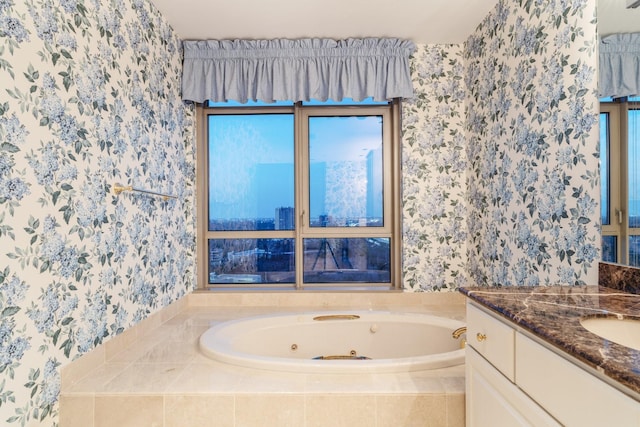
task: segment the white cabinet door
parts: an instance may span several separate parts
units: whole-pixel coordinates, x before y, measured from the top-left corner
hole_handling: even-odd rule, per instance
[[[582,369],[518,332],[516,339],[516,384],[564,424],[568,426],[591,427],[611,426],[620,427],[640,427],[640,402],[636,401]]]
[[[467,347],[466,354],[466,427],[478,427],[559,426],[557,422],[489,363],[471,347]]]

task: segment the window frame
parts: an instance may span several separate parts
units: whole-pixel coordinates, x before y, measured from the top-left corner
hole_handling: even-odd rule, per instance
[[[625,144],[621,144],[621,130],[625,128],[621,124],[622,116],[619,103],[607,102],[600,103],[600,114],[606,114],[608,119],[608,140],[609,146],[608,155],[608,168],[609,196],[609,212],[610,224],[601,224],[601,232],[602,236],[616,236],[616,253],[618,257],[618,262],[627,258],[626,251],[626,237],[624,232],[627,228],[628,223],[627,216],[623,214],[626,197],[626,186],[623,178],[625,175],[623,168],[626,169],[626,153],[622,153]],[[601,176],[601,181],[606,178]]]
[[[278,290],[289,291],[312,290],[347,290],[351,291],[382,290],[398,290],[402,288],[401,181],[401,107],[399,99],[394,99],[387,104],[377,105],[366,104],[362,105],[305,105],[299,101],[290,106],[239,106],[225,107],[196,104],[196,132],[197,148],[196,157],[197,231],[196,239],[198,290]],[[294,114],[295,224],[295,230],[219,231],[208,231],[208,220],[209,169],[208,162],[208,116],[213,113],[218,115],[229,114]],[[384,183],[383,201],[384,223],[382,227],[311,227],[308,194],[309,183],[308,142],[308,118],[315,116],[352,116],[356,114],[383,116],[383,175]],[[276,283],[244,284],[209,284],[208,240],[213,238],[293,238],[295,242],[295,283],[285,285]],[[390,239],[390,281],[382,283],[360,282],[332,283],[303,283],[304,268],[301,256],[305,238],[335,238],[376,238],[385,237]]]
[[[615,236],[617,241],[617,258],[616,263],[630,265],[630,238],[640,236],[640,227],[630,227],[629,220],[629,144],[629,123],[628,116],[630,110],[640,111],[639,99],[635,97],[612,98],[600,101],[600,114],[608,114],[610,153],[609,171],[610,193],[610,212],[611,224],[601,224],[601,236]]]

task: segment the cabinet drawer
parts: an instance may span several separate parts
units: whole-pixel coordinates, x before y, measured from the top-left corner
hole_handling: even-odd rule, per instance
[[[564,425],[585,427],[594,426],[640,426],[640,403],[636,401],[562,357],[556,354],[518,332],[516,340],[517,351],[516,384]]]
[[[546,426],[560,427],[560,425],[539,406],[512,383],[510,382],[472,348],[468,346],[466,354],[466,427],[514,427],[518,426],[541,427]]]
[[[467,307],[467,345],[471,346],[509,379],[515,381],[514,355],[515,351],[515,331],[511,327],[487,314],[468,302]]]

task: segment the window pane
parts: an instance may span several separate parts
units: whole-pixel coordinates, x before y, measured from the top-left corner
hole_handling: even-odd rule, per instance
[[[609,141],[609,113],[600,113],[600,165],[601,187],[601,221],[602,225],[610,225],[610,183],[609,164],[610,160]]]
[[[241,284],[264,283],[295,283],[294,239],[208,239],[208,258],[209,262],[208,275],[210,284],[226,284],[230,283]]]
[[[304,283],[350,283],[355,282],[390,283],[390,238],[314,238],[312,239],[304,239]]]
[[[209,115],[209,231],[224,230],[228,231],[255,230],[294,229],[293,221],[275,221],[290,212],[293,218],[294,200],[294,120],[292,114],[251,114],[247,115]]]
[[[309,117],[309,139],[310,225],[314,227],[365,226],[369,227],[383,226],[383,170],[382,147],[382,116],[357,116],[337,117]]]
[[[629,265],[637,267],[640,267],[640,236],[629,236]]]
[[[602,236],[602,260],[605,262],[618,262],[617,251],[617,236]]]
[[[628,115],[628,172],[629,176],[628,181],[629,207],[629,228],[640,228],[640,110],[629,110]]]

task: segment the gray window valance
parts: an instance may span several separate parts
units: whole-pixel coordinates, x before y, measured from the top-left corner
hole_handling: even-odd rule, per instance
[[[640,33],[624,33],[610,35],[602,38],[599,47],[599,95],[602,97],[619,97],[636,95],[640,95]]]
[[[208,100],[216,102],[232,100],[244,103],[248,100],[275,101],[306,101],[311,99],[340,101],[344,98],[352,98],[357,101],[370,97],[380,101],[399,97],[408,98],[414,96],[409,67],[409,57],[416,47],[410,40],[368,38],[342,40],[320,39],[229,40],[183,41],[184,57],[182,87],[182,100],[201,102]]]

